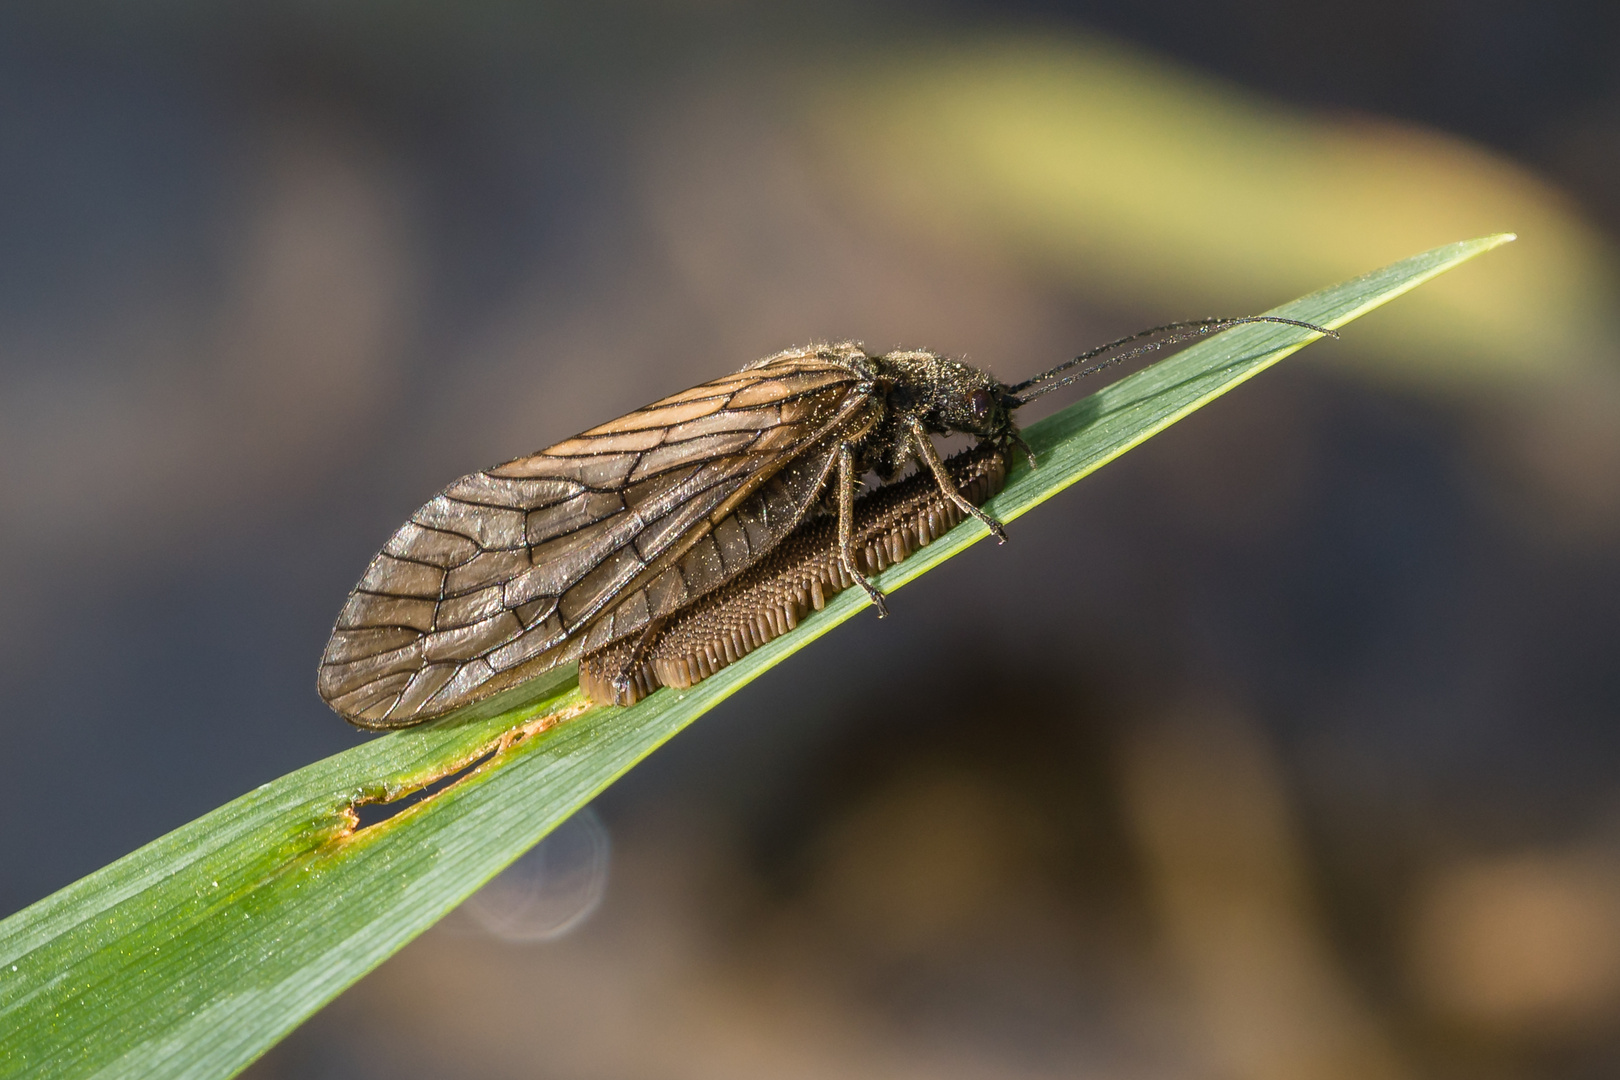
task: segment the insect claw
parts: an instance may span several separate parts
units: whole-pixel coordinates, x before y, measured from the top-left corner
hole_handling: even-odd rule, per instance
[[[1005,544],[1008,538],[1003,524],[997,519],[970,502],[964,499],[960,505],[966,511],[985,525],[996,539],[998,544]]]
[[[1010,437],[1010,443],[1020,449],[1024,454],[1031,470],[1037,469],[1037,462],[1035,452],[1019,434],[1013,433]]]
[[[876,606],[878,618],[885,618],[889,614],[884,595],[864,577],[860,577],[859,582],[871,601]]]

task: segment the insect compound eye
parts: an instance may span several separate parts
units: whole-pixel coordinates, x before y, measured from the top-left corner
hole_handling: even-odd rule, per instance
[[[974,391],[969,400],[969,407],[971,415],[975,422],[981,423],[988,419],[991,411],[992,401],[990,393],[982,388]]]

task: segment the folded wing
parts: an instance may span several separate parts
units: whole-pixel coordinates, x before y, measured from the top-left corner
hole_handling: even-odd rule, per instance
[[[347,720],[366,727],[402,727],[448,712],[635,633],[738,574],[795,527],[819,496],[836,459],[837,443],[869,422],[870,391],[845,348],[791,352],[670,397],[530,456],[460,478],[410,517],[376,556],[345,604],[321,661],[317,685],[323,698]]]

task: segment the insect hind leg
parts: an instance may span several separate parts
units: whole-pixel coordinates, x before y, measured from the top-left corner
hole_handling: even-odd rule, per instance
[[[665,627],[665,619],[659,619],[648,625],[636,639],[625,638],[583,656],[579,664],[579,685],[596,704],[625,706],[635,704],[662,686],[650,658]]]
[[[864,590],[877,609],[879,618],[887,617],[888,611],[884,596],[868,579],[860,568],[855,556],[853,539],[854,499],[855,478],[853,449],[846,443],[839,449],[837,484],[838,519],[837,524],[839,560],[845,573]]]
[[[633,645],[623,657],[612,676],[610,683],[614,704],[624,705],[633,704],[656,688],[658,683],[647,662],[651,650],[664,629],[667,619],[662,617],[651,620]]]

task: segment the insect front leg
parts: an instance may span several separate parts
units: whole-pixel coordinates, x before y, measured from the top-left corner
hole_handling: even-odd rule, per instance
[[[1008,437],[1009,444],[1020,449],[1025,456],[1031,471],[1038,467],[1035,453],[1018,432],[1012,432]]]
[[[1005,543],[1007,536],[1002,524],[962,495],[952,480],[921,421],[915,417],[910,417],[907,424],[919,455],[931,471],[943,494],[962,511],[978,519],[987,526],[1000,543]]]
[[[838,462],[838,544],[840,561],[846,574],[862,587],[877,608],[879,618],[885,617],[888,613],[884,597],[870,582],[857,565],[853,543],[854,491],[856,478],[854,474],[854,456],[851,446],[846,443],[840,447]]]

